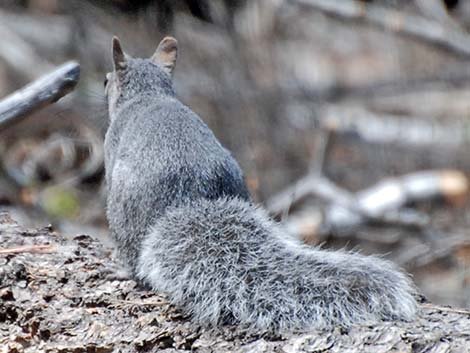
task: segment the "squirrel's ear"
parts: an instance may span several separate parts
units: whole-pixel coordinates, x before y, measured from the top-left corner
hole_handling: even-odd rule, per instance
[[[112,53],[115,72],[123,69],[127,67],[127,61],[126,56],[121,46],[120,41],[118,37],[114,36],[112,40]]]
[[[172,37],[165,37],[160,43],[157,48],[155,53],[153,55],[150,60],[154,63],[160,65],[167,72],[171,75],[174,69],[176,63],[177,53],[177,40]]]

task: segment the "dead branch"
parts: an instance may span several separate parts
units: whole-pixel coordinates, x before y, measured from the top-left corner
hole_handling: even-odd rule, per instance
[[[317,129],[317,137],[315,140],[315,146],[314,155],[310,164],[310,174],[314,174],[320,176],[323,174],[329,151],[329,148],[331,144],[331,136],[333,131],[327,127],[328,128],[321,128]]]
[[[470,56],[470,36],[463,32],[441,23],[434,20],[430,20],[421,16],[406,13],[377,5],[365,4],[361,2],[349,0],[291,0],[297,3],[319,10],[327,14],[341,19],[354,20],[360,20],[380,27],[386,30],[403,34],[425,42],[445,48],[455,53],[466,57]]]
[[[430,303],[426,303],[421,306],[423,309],[434,310],[438,310],[444,312],[459,313],[457,314],[469,315],[470,317],[470,310],[460,309],[450,307],[440,306],[442,305],[437,305]]]
[[[455,234],[453,235],[442,235],[438,241],[432,242],[429,244],[419,244],[408,248],[401,252],[395,260],[400,266],[407,267],[413,266],[415,268],[423,267],[437,260],[448,258],[448,256],[463,246],[470,244],[470,242],[466,234]]]
[[[56,251],[56,246],[54,245],[28,245],[24,246],[20,246],[11,248],[0,248],[0,254],[4,255],[9,254],[30,253],[37,254],[41,254],[52,253]]]
[[[405,175],[400,177],[387,179],[367,189],[356,194],[357,207],[368,216],[378,216],[384,214],[389,210],[396,210],[410,202],[425,200],[441,196],[453,201],[467,194],[468,188],[468,184],[466,176],[462,172],[451,170],[443,170],[441,171],[423,171]]]
[[[443,197],[452,202],[460,202],[462,198],[466,196],[468,191],[468,181],[464,174],[458,171],[449,170],[417,172],[399,177],[386,179],[362,191],[353,194],[337,186],[326,178],[309,175],[275,196],[267,202],[267,209],[274,214],[278,214],[303,200],[308,196],[314,196],[322,199],[330,204],[321,213],[309,211],[292,217],[285,223],[288,229],[303,239],[316,238],[319,233],[336,233],[340,234],[346,231],[350,233],[366,223],[373,223],[392,224],[401,226],[422,228],[429,223],[429,217],[415,210],[402,209],[407,203],[439,197]]]
[[[443,170],[439,171],[425,171],[408,174],[400,177],[386,179],[371,187],[354,194],[338,186],[326,178],[309,175],[301,179],[294,185],[286,189],[267,201],[267,209],[274,214],[279,214],[289,205],[297,203],[307,196],[315,196],[333,204],[354,210],[368,217],[374,218],[383,215],[390,210],[396,210],[409,202],[432,198],[438,196],[443,196],[451,200],[466,194],[468,187],[467,179],[462,172],[451,170]]]
[[[281,214],[287,208],[301,201],[308,196],[314,196],[329,202],[347,206],[348,205],[353,204],[353,195],[349,192],[341,188],[326,178],[319,176],[309,174],[295,183],[271,198],[266,202],[266,206],[270,213],[276,215]]]
[[[17,91],[0,101],[0,129],[27,116],[29,114],[40,109],[45,106],[55,102],[73,90],[78,82],[80,73],[80,67],[78,63],[72,61],[64,64],[52,72],[43,76],[32,83]]]

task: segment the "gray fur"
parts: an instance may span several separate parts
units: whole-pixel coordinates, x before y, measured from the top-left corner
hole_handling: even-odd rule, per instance
[[[240,168],[229,152],[221,146],[209,128],[201,121],[199,117],[175,98],[169,75],[156,65],[147,60],[129,58],[125,72],[113,74],[114,78],[107,83],[118,87],[107,87],[107,91],[119,92],[119,96],[112,99],[108,96],[108,102],[116,102],[114,106],[109,106],[111,122],[105,137],[105,162],[107,191],[107,216],[111,232],[125,263],[129,264],[129,270],[134,273],[142,239],[146,236],[151,225],[162,215],[169,206],[177,206],[190,200],[202,198],[215,199],[225,196],[237,196],[248,200],[249,196]]]
[[[278,332],[316,328],[328,328],[336,325],[345,327],[358,322],[373,322],[378,320],[411,319],[416,309],[409,278],[397,270],[393,263],[374,257],[316,249],[301,244],[284,233],[281,226],[271,221],[264,211],[236,198],[223,198],[216,200],[198,200],[183,206],[169,208],[162,217],[158,219],[143,244],[138,266],[138,277],[147,283],[151,283],[154,289],[168,293],[173,303],[180,307],[197,322],[204,325],[241,324],[250,328]]]
[[[111,233],[117,244],[119,253],[136,279],[160,291],[166,292],[172,301],[197,322],[204,325],[236,324],[249,328],[278,332],[330,327],[334,325],[349,326],[353,323],[412,318],[416,310],[413,286],[408,277],[385,260],[351,253],[326,251],[305,246],[288,236],[280,225],[270,220],[264,211],[252,205],[238,164],[199,117],[175,98],[170,76],[162,67],[149,60],[126,57],[125,68],[112,73],[106,90],[111,120],[105,142],[106,179],[108,189],[107,212]]]

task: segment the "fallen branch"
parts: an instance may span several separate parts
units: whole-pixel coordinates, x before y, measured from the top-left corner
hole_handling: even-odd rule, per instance
[[[466,196],[468,189],[468,184],[466,176],[462,172],[451,170],[441,170],[439,171],[426,171],[418,172],[394,178],[389,178],[367,189],[356,194],[357,206],[363,213],[370,217],[378,216],[384,214],[390,210],[396,210],[410,202],[426,200],[436,197],[444,197],[451,202],[459,203],[461,198]]]
[[[266,207],[271,214],[277,215],[283,213],[287,207],[287,209],[294,205],[308,196],[314,196],[319,198],[328,202],[337,203],[346,206],[354,203],[353,194],[346,190],[338,186],[326,178],[324,177],[310,174],[295,183],[271,198],[266,203]]]
[[[10,248],[0,248],[0,255],[13,254],[25,253],[42,254],[53,253],[57,250],[55,245],[27,245],[25,246],[21,246]]]
[[[417,172],[399,177],[386,179],[373,186],[354,194],[337,186],[326,178],[309,175],[277,195],[267,202],[267,209],[273,214],[277,215],[303,200],[308,196],[315,196],[329,203],[329,204],[322,212],[316,211],[303,212],[299,215],[293,216],[285,223],[289,230],[305,240],[316,239],[319,234],[332,233],[340,234],[346,232],[350,233],[366,223],[374,223],[391,224],[409,227],[424,228],[429,222],[429,217],[415,210],[402,209],[407,203],[439,197],[443,197],[451,202],[460,203],[467,194],[468,190],[468,182],[464,174],[458,171],[449,170]]]
[[[74,62],[69,62],[64,64],[52,72],[43,76],[32,83],[17,91],[0,101],[0,129],[27,116],[29,114],[40,109],[45,106],[55,102],[73,90],[78,82],[80,73],[80,67],[78,63]]]

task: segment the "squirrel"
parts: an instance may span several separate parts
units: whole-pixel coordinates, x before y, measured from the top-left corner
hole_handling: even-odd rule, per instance
[[[228,324],[250,329],[277,333],[342,327],[385,320],[412,320],[417,310],[416,289],[409,277],[390,262],[380,258],[342,251],[331,251],[306,245],[290,235],[260,207],[254,204],[246,186],[241,168],[228,150],[224,148],[201,118],[177,98],[171,82],[177,56],[177,40],[166,36],[149,59],[133,58],[123,51],[119,39],[115,36],[112,41],[112,59],[115,69],[106,75],[105,90],[110,120],[105,139],[105,176],[107,187],[107,216],[111,235],[116,244],[118,253],[126,265],[132,277],[145,286],[167,294],[169,299],[197,324],[212,327]]]

